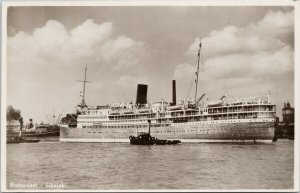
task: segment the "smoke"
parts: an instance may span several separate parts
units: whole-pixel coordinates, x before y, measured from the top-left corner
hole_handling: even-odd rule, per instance
[[[21,113],[19,109],[14,109],[14,107],[12,106],[8,106],[7,109],[7,121],[19,120],[21,117]]]
[[[14,109],[14,107],[12,106],[8,106],[7,109],[7,121],[10,122],[16,120],[17,122],[17,119],[20,123],[20,128],[22,131],[23,123],[23,119],[21,115],[21,111],[18,109]]]

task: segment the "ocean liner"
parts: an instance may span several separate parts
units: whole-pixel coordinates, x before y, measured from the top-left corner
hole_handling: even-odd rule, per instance
[[[158,138],[163,139],[181,140],[183,142],[225,142],[266,141],[271,142],[274,137],[275,131],[276,107],[271,101],[269,90],[265,96],[259,97],[238,98],[230,99],[224,96],[217,100],[211,100],[205,99],[204,94],[197,98],[197,91],[199,70],[201,42],[198,51],[197,61],[196,84],[195,99],[186,101],[176,101],[176,83],[173,79],[173,98],[172,102],[161,101],[153,103],[147,103],[147,85],[141,84],[137,85],[137,95],[135,103],[121,103],[117,105],[101,105],[94,107],[87,106],[85,100],[85,94],[87,66],[85,68],[85,74],[83,82],[83,89],[81,102],[77,109],[77,113],[67,115],[62,121],[60,127],[60,141],[67,142],[129,142],[129,136],[136,136],[142,132],[147,132],[148,128],[148,122],[151,122],[151,135]]]

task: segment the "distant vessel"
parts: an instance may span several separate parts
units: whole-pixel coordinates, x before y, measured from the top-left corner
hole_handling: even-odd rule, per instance
[[[59,127],[58,125],[40,124],[35,126],[35,131],[25,131],[21,134],[25,137],[51,137],[56,136],[58,137],[60,133],[59,131]]]
[[[23,139],[32,140],[42,139],[45,140],[58,140],[58,137],[60,133],[60,128],[58,125],[58,121],[61,117],[61,115],[60,114],[57,120],[55,119],[55,115],[53,115],[53,120],[49,121],[51,120],[46,116],[49,122],[49,124],[39,123],[41,124],[35,124],[35,126],[32,122],[32,119],[29,119],[29,124],[27,124],[24,129],[20,124],[20,129],[8,129],[7,131],[7,135],[8,139],[16,139],[20,136],[20,132],[21,134]]]
[[[197,99],[197,90],[201,44],[200,43],[198,52],[195,99],[192,101],[181,101],[178,105],[176,99],[176,83],[174,79],[173,84],[173,99],[172,103],[161,101],[153,103],[147,103],[147,85],[139,84],[137,88],[137,94],[136,103],[121,103],[117,105],[101,105],[94,107],[87,107],[85,100],[85,90],[87,67],[85,69],[82,100],[76,114],[68,114],[62,121],[60,128],[60,141],[67,142],[129,142],[129,136],[138,136],[139,133],[146,132],[148,126],[147,121],[150,120],[152,124],[152,128],[151,135],[160,139],[180,140],[183,142],[238,142],[251,140],[255,142],[261,140],[271,142],[274,137],[274,130],[276,107],[271,101],[269,91],[267,96],[229,99],[225,96],[213,101],[204,100],[205,93]]]

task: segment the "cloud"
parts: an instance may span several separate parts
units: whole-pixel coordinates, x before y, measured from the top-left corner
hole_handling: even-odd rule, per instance
[[[118,70],[126,68],[133,67],[139,65],[140,59],[147,55],[147,48],[144,42],[136,41],[126,36],[119,36],[119,37],[113,40],[107,41],[101,48],[98,53],[106,62],[111,62],[116,64],[113,68],[113,70]]]
[[[214,31],[210,32],[208,36],[202,39],[203,50],[202,52],[204,57],[213,57],[223,55],[241,53],[247,52],[254,53],[261,51],[274,51],[280,48],[286,44],[284,41],[287,38],[292,38],[291,34],[293,33],[293,11],[289,12],[273,11],[269,11],[262,20],[255,23],[250,24],[244,28],[240,28],[235,26],[228,26],[218,31]],[[189,48],[187,52],[188,55],[195,55],[199,45],[200,39],[196,37],[194,42]]]
[[[289,90],[293,84],[294,68],[294,53],[293,44],[294,24],[293,11],[288,12],[276,11],[269,11],[261,20],[250,24],[244,27],[228,26],[220,30],[211,31],[207,36],[202,39],[201,62],[203,62],[205,67],[205,73],[202,73],[202,77],[205,76],[204,82],[206,88],[206,92],[216,96],[229,92],[241,95],[251,95],[266,91],[270,89],[277,92],[290,92],[293,97],[293,90]],[[179,78],[190,76],[196,77],[193,73],[194,65],[186,64],[179,64],[174,71],[174,75]],[[186,52],[187,56],[192,57],[196,56],[199,45],[200,39],[196,37]],[[188,80],[185,80],[187,86],[189,84]]]
[[[195,73],[196,71],[196,67],[192,65],[185,63],[181,64],[180,64],[176,66],[174,74],[174,78],[179,80],[183,80],[189,77],[189,75],[191,75]]]
[[[246,53],[222,55],[218,57],[209,58],[205,62],[205,68],[208,75],[214,79],[226,79],[232,77],[257,77],[273,75],[279,75],[293,72],[293,51],[291,47],[286,45],[281,48],[273,52],[263,51],[265,52],[259,52],[255,54],[246,54]]]
[[[177,90],[176,88],[178,99],[186,99],[191,96],[193,95],[192,90],[193,88],[194,90],[195,76],[196,68],[194,65],[186,64],[188,63],[184,63],[176,66],[174,73],[174,79],[175,79],[177,83],[176,84]]]
[[[112,23],[110,22],[105,22],[100,25],[94,23],[93,19],[88,19],[83,23],[75,28],[71,31],[72,43],[80,45],[82,47],[88,48],[96,45],[104,41],[112,35]]]
[[[55,48],[58,46],[62,47],[62,45],[64,45],[68,39],[68,34],[64,26],[64,25],[59,22],[53,20],[49,20],[44,27],[37,29],[34,31],[32,37],[35,42],[38,46],[45,48],[43,49]]]
[[[89,92],[89,94],[98,98],[103,98],[102,101],[107,101],[108,104],[122,101],[125,102],[135,101],[136,94],[137,90],[137,84],[148,84],[149,86],[149,77],[146,76],[142,77],[138,77],[127,75],[123,75],[119,77],[118,78],[118,79],[110,84],[109,87],[102,87],[101,89],[101,93],[105,92],[105,95],[100,95],[100,96],[94,93]],[[105,96],[104,98],[102,97]]]
[[[128,64],[130,59],[140,60],[136,56],[140,57],[145,50],[146,45],[142,42],[133,40],[125,35],[114,37],[112,33],[113,27],[111,22],[107,22],[100,24],[96,24],[93,20],[89,19],[68,32],[63,24],[57,21],[51,20],[48,21],[45,26],[35,29],[32,35],[26,34],[24,32],[20,32],[13,37],[8,38],[8,53],[11,58],[20,58],[19,55],[29,55],[32,57],[37,57],[49,61],[54,61],[59,60],[64,61],[63,65],[74,65],[73,61],[84,60],[93,57],[93,59],[103,62],[111,67],[118,66],[116,69],[121,69],[124,67],[128,68],[135,65]],[[136,65],[138,62],[134,62]]]
[[[126,75],[122,75],[122,76],[118,78],[118,79],[115,83],[115,85],[119,88],[126,89],[124,90],[132,88],[136,89],[138,83],[139,84],[148,84],[149,82],[149,77],[145,76],[146,77],[135,77]]]
[[[82,85],[75,81],[83,77],[84,65],[88,63],[88,77],[93,83],[86,86],[90,93],[87,97],[88,102],[99,104],[99,94],[110,89],[113,84],[118,90],[121,85],[115,84],[116,78],[128,72],[134,73],[135,67],[140,65],[145,56],[149,56],[149,48],[146,43],[134,39],[125,34],[117,34],[114,30],[112,22],[106,22],[99,24],[95,23],[91,18],[72,29],[67,29],[61,22],[53,20],[47,21],[44,26],[34,29],[31,35],[21,31],[12,37],[8,37],[7,51],[8,87],[8,102],[17,106],[21,109],[27,109],[29,115],[32,104],[36,110],[35,114],[40,114],[41,120],[45,113],[53,112],[53,108],[68,107],[70,109],[80,101],[80,92],[82,89]],[[44,103],[45,99],[49,99],[49,103]],[[61,100],[62,98],[71,100]]]
[[[127,87],[132,87],[133,85],[135,86],[137,82],[137,79],[134,77],[129,76],[125,75],[122,76],[117,80],[116,85],[119,85],[120,87],[129,88]]]
[[[277,33],[275,34],[282,33],[286,33],[286,31],[291,31],[294,25],[294,12],[292,11],[288,12],[276,11],[276,12],[272,10],[266,14],[262,20],[258,22],[259,27],[258,29],[270,28],[272,29],[276,28],[277,30],[272,32],[271,30],[271,33]]]

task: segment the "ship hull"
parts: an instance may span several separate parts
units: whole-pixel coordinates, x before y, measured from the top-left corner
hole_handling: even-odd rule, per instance
[[[258,141],[270,142],[273,140],[275,132],[274,122],[262,121],[246,120],[242,121],[238,120],[230,120],[230,122],[218,121],[212,121],[208,123],[194,122],[170,124],[170,126],[162,127],[151,127],[151,135],[160,139],[175,139],[180,140],[183,142],[230,142],[255,141],[260,142]],[[62,125],[60,128],[60,141],[67,142],[129,142],[129,135],[137,136],[141,132],[148,132],[148,127],[140,128],[131,127],[127,128],[71,128]]]

